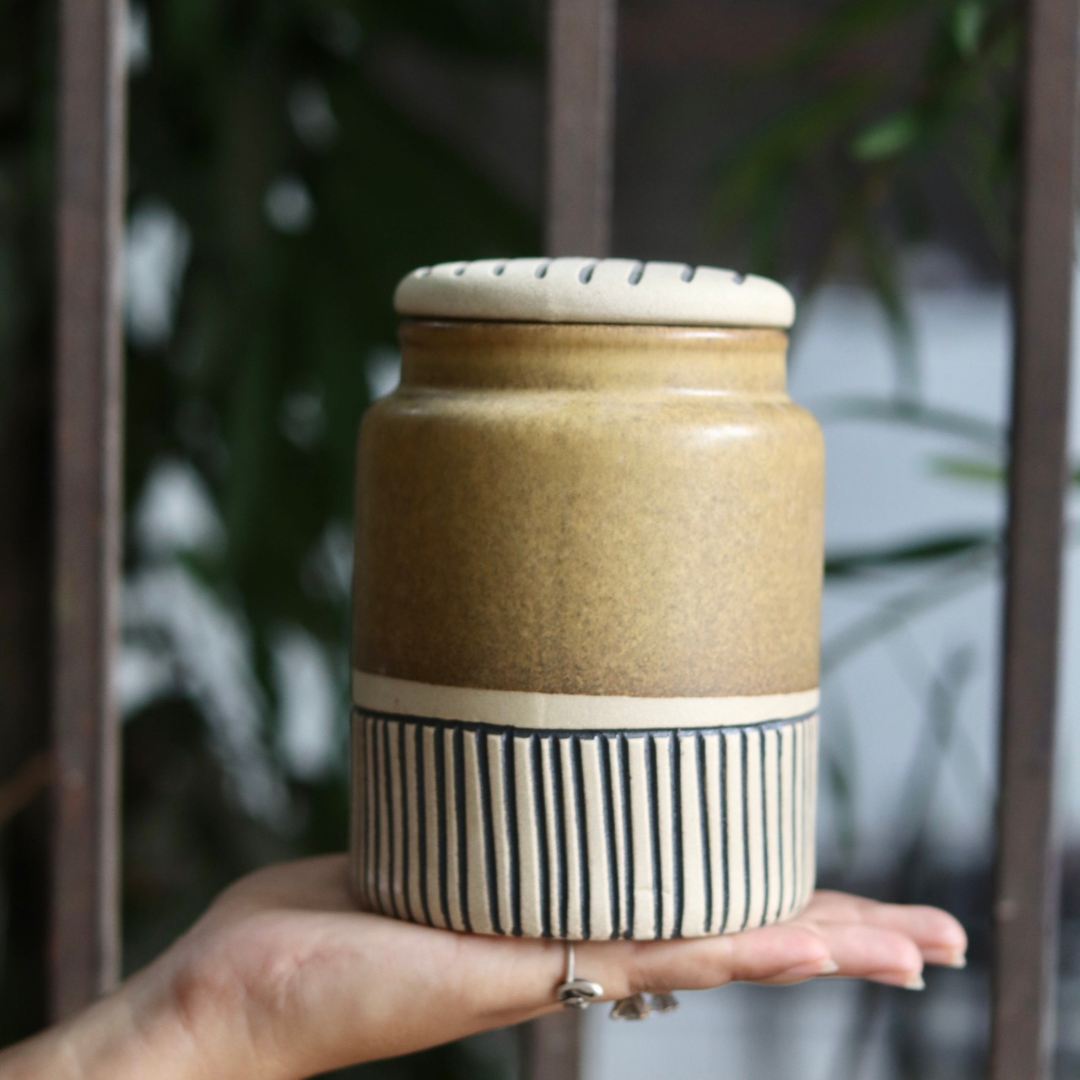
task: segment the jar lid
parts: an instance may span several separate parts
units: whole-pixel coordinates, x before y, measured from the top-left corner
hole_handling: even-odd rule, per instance
[[[415,270],[402,279],[394,294],[395,311],[410,316],[504,321],[689,325],[789,328],[795,317],[795,302],[786,288],[771,279],[712,267],[667,262],[565,257],[547,258],[490,259],[444,263]]]

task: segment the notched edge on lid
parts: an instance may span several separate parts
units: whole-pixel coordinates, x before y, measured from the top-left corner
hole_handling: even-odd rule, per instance
[[[448,262],[420,268],[405,276],[394,291],[394,308],[400,315],[484,320],[789,328],[795,319],[795,301],[786,288],[770,279],[709,266],[693,267],[683,263],[576,257],[545,258],[535,257]]]

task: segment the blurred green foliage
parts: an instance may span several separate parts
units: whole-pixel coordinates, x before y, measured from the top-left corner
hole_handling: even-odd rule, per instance
[[[445,259],[535,251],[538,225],[509,203],[451,149],[417,128],[382,97],[368,75],[366,49],[379,32],[406,33],[480,63],[497,59],[535,65],[540,51],[537,19],[522,4],[415,0],[354,3],[157,0],[146,7],[151,59],[131,80],[130,203],[132,214],[163,204],[176,214],[191,239],[173,331],[158,342],[129,341],[127,491],[136,499],[156,463],[172,458],[194,464],[224,525],[224,544],[186,557],[183,563],[245,627],[267,705],[261,736],[274,757],[277,684],[270,653],[281,627],[304,628],[335,662],[341,728],[347,716],[348,591],[313,584],[308,568],[329,527],[347,537],[351,518],[354,447],[359,418],[369,399],[369,364],[393,352],[395,325],[389,298],[397,278],[414,266]],[[200,910],[224,882],[267,859],[346,847],[345,731],[339,734],[340,764],[322,775],[298,779],[276,760],[288,784],[288,811],[271,822],[246,812],[226,786],[190,700],[168,696],[129,720],[127,742],[127,958],[134,964],[153,954]],[[466,1047],[440,1050],[362,1071],[379,1077],[484,1075],[481,1060]],[[139,573],[140,547],[128,547],[128,576]]]
[[[255,681],[262,763],[281,782],[286,804],[275,813],[253,812],[236,791],[235,768],[188,671],[128,717],[125,733],[125,947],[128,967],[144,963],[189,924],[223,885],[259,862],[345,846],[348,595],[319,569],[328,543],[349,533],[355,432],[376,369],[394,350],[393,284],[408,268],[445,259],[533,253],[539,249],[539,225],[494,188],[462,157],[389,104],[370,75],[369,51],[382,35],[403,35],[476,64],[510,63],[539,72],[544,12],[531,0],[151,0],[135,4],[130,91],[129,210],[132,236],[145,228],[170,238],[175,270],[163,325],[133,322],[128,339],[126,477],[130,522],[125,571],[132,594],[153,573],[175,572],[239,629]],[[767,83],[784,88],[781,102],[719,154],[714,221],[747,250],[750,268],[799,283],[803,294],[850,266],[872,286],[889,317],[898,346],[900,400],[840,403],[846,416],[931,429],[964,438],[979,459],[941,462],[950,475],[998,477],[1002,432],[918,404],[916,367],[900,267],[903,248],[935,231],[928,190],[948,176],[978,219],[999,272],[1006,266],[1016,154],[1017,9],[1000,0],[840,0],[790,49],[742,75],[748,97]],[[52,171],[55,22],[52,5],[0,0],[0,429],[11,429],[18,409],[36,408],[47,431],[52,275]],[[828,570],[839,578],[928,565],[942,571],[918,590],[827,644],[826,665],[835,665],[916,613],[992,570],[997,536],[972,533],[832,556]],[[275,642],[292,627],[319,646],[337,683],[340,764],[316,775],[299,775],[278,747],[281,683],[275,673]],[[169,461],[191,469],[221,525],[220,542],[157,549],[138,534],[136,511],[153,476]],[[358,1070],[370,1077],[476,1077],[506,1073],[480,1047],[465,1045]],[[0,1037],[23,1035],[36,1021],[25,1001],[32,957],[9,932],[0,975]],[[916,33],[919,65],[850,63],[849,56]],[[143,624],[129,632],[129,643],[188,664]],[[852,763],[827,759],[824,772],[842,802]],[[6,891],[18,893],[19,862],[5,856]],[[47,482],[47,447],[35,442],[36,472]]]
[[[478,0],[271,0],[155,0],[132,5],[129,159],[129,233],[164,236],[173,274],[155,325],[128,325],[125,483],[131,523],[154,470],[171,461],[192,470],[222,526],[219,544],[150,548],[129,527],[124,564],[129,587],[147,571],[176,570],[243,631],[262,712],[256,737],[287,796],[277,813],[255,813],[238,798],[230,771],[187,673],[127,718],[125,733],[125,962],[128,969],[145,962],[194,919],[224,884],[260,862],[346,845],[347,593],[304,573],[328,528],[350,529],[355,431],[368,399],[371,359],[393,355],[395,328],[390,299],[395,280],[416,265],[451,258],[536,252],[539,224],[500,194],[449,146],[423,131],[385,100],[369,77],[369,44],[381,34],[406,34],[450,55],[538,67],[543,16],[528,4]],[[53,6],[0,2],[0,423],[11,421],[26,384],[45,387],[37,407],[47,409],[52,291],[52,178],[56,24]],[[273,673],[272,643],[284,628],[299,628],[323,649],[337,680],[340,762],[314,777],[296,777],[276,750],[279,683]],[[369,1069],[371,1076],[476,1076],[502,1073],[467,1045]],[[20,1008],[18,950],[8,948],[0,999],[7,1039],[26,1033],[41,1016]],[[148,284],[130,276],[162,272],[137,260],[128,270],[134,293]],[[35,447],[42,476],[47,474],[47,445]]]
[[[945,187],[969,213],[972,227],[981,230],[985,259],[999,277],[1007,273],[1011,249],[1012,203],[1018,156],[1017,71],[1021,10],[1009,0],[840,0],[798,42],[745,75],[746,94],[758,94],[766,81],[787,88],[781,103],[720,153],[713,215],[716,227],[745,237],[751,270],[798,283],[806,294],[828,279],[852,270],[872,287],[886,314],[897,346],[898,390],[906,397],[918,396],[916,354],[902,276],[902,256],[907,246],[941,234],[944,224],[933,208]],[[810,244],[803,223],[816,221]]]

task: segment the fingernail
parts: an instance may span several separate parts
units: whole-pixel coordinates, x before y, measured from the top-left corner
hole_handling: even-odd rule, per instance
[[[794,979],[812,978],[817,976],[834,974],[840,970],[838,964],[830,958],[792,967],[780,973],[779,978]]]
[[[869,980],[888,985],[916,991],[925,989],[925,983],[920,972],[909,973],[892,971],[874,973],[866,976]]]
[[[928,948],[924,950],[924,959],[928,963],[959,969],[966,967],[966,950],[959,948]]]

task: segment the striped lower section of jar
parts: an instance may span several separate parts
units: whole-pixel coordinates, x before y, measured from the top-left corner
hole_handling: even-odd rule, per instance
[[[692,937],[731,932],[779,921],[802,908],[813,890],[818,719],[816,713],[788,720],[701,730],[552,732],[399,716],[353,709],[352,875],[361,905],[387,915],[461,931],[575,939]]]

